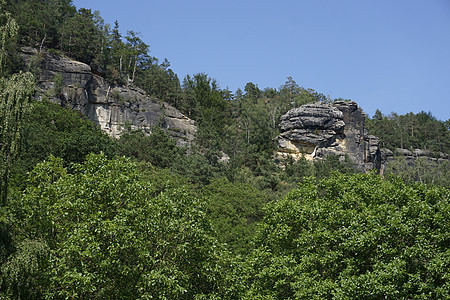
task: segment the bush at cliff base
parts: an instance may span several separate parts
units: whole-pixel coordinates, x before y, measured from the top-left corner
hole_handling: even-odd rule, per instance
[[[256,242],[258,246],[249,260],[248,279],[251,286],[247,293],[247,298],[284,299],[450,299],[450,220],[449,189],[418,184],[407,185],[395,177],[384,179],[374,174],[350,175],[335,174],[328,179],[317,181],[311,178],[289,194],[282,200],[269,205]]]

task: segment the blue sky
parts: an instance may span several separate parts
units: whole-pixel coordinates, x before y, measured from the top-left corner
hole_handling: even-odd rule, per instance
[[[76,0],[72,3],[78,8],[84,7],[99,11],[105,22],[112,24],[117,20],[124,35],[128,29],[139,32],[143,41],[150,45],[151,55],[161,59],[167,58],[171,63],[171,67],[181,80],[188,74],[203,72],[216,79],[222,88],[243,89],[247,82],[252,82],[262,89],[268,87],[279,88],[290,75],[301,86],[312,89],[335,98],[354,99],[371,117],[378,107],[384,114],[429,111],[438,119],[445,120],[450,119],[450,0],[262,0],[230,0],[224,1],[208,0],[167,0],[163,1],[141,0],[116,1],[112,0]]]

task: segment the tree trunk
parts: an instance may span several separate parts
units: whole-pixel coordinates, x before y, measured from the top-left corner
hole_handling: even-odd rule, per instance
[[[134,82],[135,74],[137,66],[137,56],[135,56],[135,61],[133,71],[131,83],[132,83]]]

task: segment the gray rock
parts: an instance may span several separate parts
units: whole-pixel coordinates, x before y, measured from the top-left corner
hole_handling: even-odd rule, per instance
[[[391,150],[386,148],[382,148],[381,151],[386,157],[393,157],[394,155],[394,154]]]
[[[173,107],[149,96],[144,90],[133,86],[115,86],[110,84],[102,77],[93,73],[89,65],[72,60],[66,57],[50,53],[42,53],[41,70],[39,78],[39,86],[42,92],[52,91],[55,87],[55,76],[60,73],[64,82],[60,94],[53,97],[51,101],[62,106],[78,110],[83,114],[100,125],[101,129],[111,136],[119,137],[127,124],[133,129],[141,129],[150,134],[154,126],[161,126],[169,134],[177,140],[177,144],[181,146],[189,145],[193,141],[196,130],[195,122],[184,115]],[[28,47],[22,49],[22,57],[26,62],[31,61],[38,51]]]
[[[281,117],[281,122],[279,126],[281,131],[280,140],[283,142],[279,142],[280,148],[288,145],[282,140],[288,140],[295,143],[304,144],[313,147],[325,147],[330,145],[335,142],[336,136],[342,132],[345,126],[342,112],[329,104],[315,103],[313,104],[308,104],[291,110]]]
[[[416,149],[412,152],[413,154],[413,155],[417,157],[430,156],[432,155],[431,151],[428,150]]]
[[[400,148],[396,148],[395,153],[399,155],[408,156],[413,156],[413,153],[410,151],[406,149]]]
[[[281,117],[280,127],[281,133],[278,138],[279,154],[286,153],[295,157],[299,157],[305,154],[307,159],[320,159],[328,155],[349,156],[350,160],[355,163],[358,169],[364,170],[381,167],[382,157],[379,147],[379,141],[377,137],[366,135],[364,128],[365,124],[365,115],[355,102],[341,101],[332,104],[316,103],[304,105],[298,108],[294,108]]]

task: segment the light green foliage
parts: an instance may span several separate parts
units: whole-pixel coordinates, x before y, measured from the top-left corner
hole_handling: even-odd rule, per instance
[[[14,229],[19,233],[24,232],[30,239],[43,241],[49,248],[50,254],[47,267],[43,263],[42,274],[48,274],[49,283],[44,293],[46,298],[94,298],[98,299],[113,298],[129,299],[144,298],[169,299],[192,298],[217,292],[220,281],[220,269],[218,263],[219,250],[214,239],[210,237],[211,229],[204,212],[204,203],[191,195],[182,187],[175,187],[154,185],[151,177],[141,172],[137,165],[124,158],[109,160],[103,155],[89,155],[85,163],[74,165],[72,174],[68,174],[62,167],[62,161],[55,158],[37,166],[30,176],[30,184],[19,203],[13,203]]]
[[[48,274],[44,271],[46,271],[49,254],[49,249],[45,242],[38,240],[30,240],[26,239],[20,242],[15,252],[10,256],[5,264],[1,266],[1,272],[0,281],[2,281],[3,289],[9,297],[20,299],[37,299],[42,298],[44,292],[48,286]]]
[[[258,297],[266,299],[377,299],[383,298],[402,299],[444,299],[450,296],[449,274],[450,256],[448,252],[450,224],[449,190],[445,188],[430,187],[418,184],[409,186],[396,177],[386,180],[374,174],[352,175],[333,174],[330,178],[318,181],[313,178],[306,181],[280,201],[269,204],[256,243],[258,247],[249,259],[249,263],[252,267],[251,286],[247,293],[248,299]]]
[[[34,77],[29,73],[20,73],[7,77],[5,64],[7,57],[6,45],[16,34],[18,29],[15,21],[8,12],[4,12],[5,2],[0,0],[0,84],[0,204],[5,204],[7,196],[8,183],[11,164],[16,159],[21,141],[22,127],[23,120],[29,111],[31,106],[31,96],[34,91]]]
[[[360,299],[439,299],[450,298],[449,209],[447,188],[412,183],[417,181],[448,186],[448,163],[434,164],[420,159],[407,169],[405,161],[394,161],[385,173],[398,173],[408,184],[396,177],[384,179],[375,175],[353,175],[352,163],[332,157],[313,163],[304,160],[286,162],[284,168],[273,161],[279,118],[291,108],[316,101],[331,102],[330,98],[311,89],[303,88],[290,77],[279,89],[267,88],[262,90],[251,81],[234,94],[203,73],[185,77],[182,88],[167,59],[161,63],[149,54],[149,48],[133,30],[122,37],[117,21],[112,31],[98,13],[85,9],[76,10],[70,0],[35,1],[0,1],[0,100],[1,193],[5,200],[8,179],[11,192],[0,211],[0,298],[26,299],[55,298],[137,299]],[[40,48],[29,70],[40,65],[40,52],[66,54],[90,64],[96,74],[105,74],[113,84],[136,84],[160,100],[169,102],[197,122],[196,145],[191,146],[187,157],[159,127],[149,137],[140,132],[127,132],[114,144],[98,127],[77,113],[46,102],[34,103],[30,116],[24,118],[31,107],[30,97],[34,91],[33,76],[22,73],[10,76],[7,71],[22,68],[11,57],[16,31],[21,44]],[[378,111],[373,119],[368,119],[368,128],[388,147],[419,148],[448,152],[448,122],[436,121],[430,113],[384,116]],[[110,159],[117,151],[121,154],[136,158],[140,163],[124,158]],[[55,78],[55,93],[59,95],[62,76]],[[230,158],[227,163],[220,162],[224,151]],[[299,187],[280,200],[297,183]]]
[[[6,4],[4,0],[0,0],[0,78],[6,74],[6,63],[8,56],[7,49],[7,45],[10,41],[12,39],[17,35],[18,30],[18,26],[15,19],[11,15],[5,8]]]
[[[10,170],[10,166],[17,157],[22,135],[23,123],[24,118],[30,110],[31,104],[31,96],[34,91],[34,81],[33,77],[30,73],[20,74],[13,75],[9,78],[0,78],[0,192],[0,196],[3,203],[6,201],[6,193]]]

